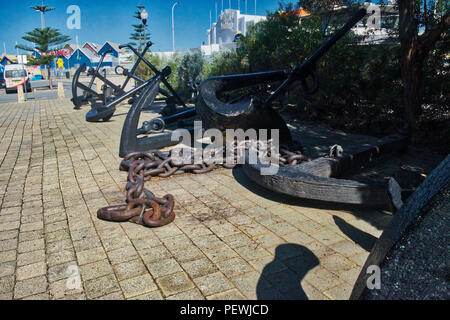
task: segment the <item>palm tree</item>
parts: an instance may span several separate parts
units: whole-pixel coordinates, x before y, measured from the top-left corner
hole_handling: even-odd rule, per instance
[[[49,7],[44,4],[44,0],[42,0],[42,4],[41,6],[37,5],[35,5],[29,8],[35,9],[33,10],[40,12],[41,12],[41,28],[44,29],[45,27],[45,13],[49,11],[55,10],[55,8]]]
[[[50,65],[53,60],[54,56],[48,54],[61,49],[62,47],[61,45],[67,42],[71,39],[69,36],[63,35],[57,29],[46,27],[42,29],[36,28],[32,31],[26,33],[26,36],[23,36],[22,39],[34,44],[35,48],[25,45],[16,45],[16,48],[32,53],[37,52],[39,53],[39,57],[32,56],[30,59],[30,64],[35,65],[43,65],[47,66],[49,82],[51,90],[53,88],[51,78]]]

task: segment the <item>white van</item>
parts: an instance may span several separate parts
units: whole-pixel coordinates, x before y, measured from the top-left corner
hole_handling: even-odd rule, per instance
[[[31,86],[29,76],[27,71],[25,65],[21,64],[9,64],[4,67],[4,75],[5,89],[7,94],[13,92],[17,92],[17,87],[22,84],[26,89],[27,92],[31,92]]]

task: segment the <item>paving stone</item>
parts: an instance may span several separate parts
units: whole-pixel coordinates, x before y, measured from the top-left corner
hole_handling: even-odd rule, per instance
[[[246,300],[245,296],[243,296],[237,289],[233,289],[228,291],[227,291],[213,295],[207,297],[208,300]]]
[[[311,284],[304,280],[301,282],[301,286],[303,291],[309,300],[326,300],[327,302],[331,298],[325,295]]]
[[[18,229],[14,229],[16,230],[12,230],[1,232],[0,233],[0,250],[1,248],[1,241],[6,240],[17,238],[17,237],[19,233]]]
[[[137,250],[151,249],[152,248],[161,245],[161,241],[154,236],[155,237],[149,238],[145,238],[131,240],[134,246]]]
[[[162,291],[165,296],[172,296],[178,293],[185,292],[195,287],[192,282],[184,272],[177,273],[166,276],[156,279],[156,282]],[[187,299],[186,295],[187,297],[193,293],[187,294],[187,292],[181,300]]]
[[[36,277],[37,276],[41,276],[46,274],[47,268],[45,262],[37,262],[37,263],[26,265],[27,266],[18,267],[16,273],[16,280],[23,280]]]
[[[203,294],[207,296],[211,295],[228,290],[233,288],[232,284],[222,273],[219,272],[200,277],[193,280],[198,288],[200,289]]]
[[[75,289],[71,286],[68,286],[68,279],[64,279],[49,284],[49,291],[50,299],[60,299],[69,298],[77,295],[82,293],[83,292],[83,288],[80,282],[80,287]]]
[[[364,250],[360,247],[354,243],[350,241],[345,240],[343,241],[337,242],[330,246],[333,250],[339,253],[344,256],[349,257],[353,256],[360,253],[364,252]]]
[[[263,270],[265,274],[270,274],[279,272],[287,269],[287,267],[281,260],[275,259],[271,256],[267,256],[256,260],[250,260],[249,263],[251,265],[259,272],[263,272]]]
[[[97,278],[106,275],[113,273],[113,270],[108,260],[101,260],[103,261],[99,261],[92,263],[80,266],[81,275],[84,281],[85,281]]]
[[[253,271],[253,268],[245,261],[241,258],[237,257],[229,260],[224,261],[217,263],[217,266],[223,274],[229,278],[248,272]]]
[[[38,277],[37,277],[21,281],[16,281],[14,291],[14,299],[18,299],[37,294],[45,292],[48,284],[45,276],[40,276]]]
[[[320,224],[311,220],[307,220],[296,227],[301,231],[307,234],[307,235],[311,235],[323,228],[324,227]]]
[[[160,260],[158,261],[146,264],[147,268],[153,277],[156,278],[162,277],[167,275],[181,271],[182,271],[182,269],[175,259],[171,258],[171,259]]]
[[[145,265],[140,261],[142,260],[132,260],[134,261],[130,261],[119,264],[113,266],[115,273],[119,281],[130,278],[147,273],[147,272]]]
[[[342,283],[342,280],[341,280],[335,275],[329,271],[323,268],[317,268],[307,273],[306,277],[305,275],[305,280],[306,280],[311,284],[322,292],[326,290],[336,286]]]
[[[353,262],[342,256],[338,254],[333,254],[333,255],[325,257],[321,260],[321,265],[327,269],[333,272],[345,271],[350,269],[355,266],[357,264]]]
[[[3,277],[13,275],[15,271],[16,266],[16,262],[15,261],[11,261],[9,262],[5,262],[0,264],[0,277]]]
[[[46,243],[50,243],[66,239],[70,239],[70,235],[68,231],[66,230],[59,230],[57,231],[45,234],[45,239]]]
[[[261,247],[257,245],[248,245],[250,246],[246,246],[240,247],[235,249],[238,254],[243,258],[246,260],[252,260],[264,257],[270,255],[268,251]]]
[[[174,249],[170,251],[175,259],[179,262],[189,261],[198,259],[203,258],[206,256],[199,249],[192,245],[187,247]]]
[[[61,251],[48,255],[47,259],[47,263],[49,267],[75,260],[75,254],[73,250],[72,249],[70,250],[65,250]]]
[[[99,238],[96,236],[94,237],[90,237],[82,239],[77,241],[73,241],[73,244],[74,248],[77,252],[95,248],[100,246],[102,245]]]
[[[282,238],[286,240],[288,242],[301,245],[306,245],[316,240],[304,233],[300,231],[294,231],[296,232],[289,233],[282,236]]]
[[[68,262],[54,266],[48,268],[47,273],[49,282],[51,283],[59,280],[68,278],[72,273],[71,270],[75,269],[73,268],[78,268],[76,262],[74,261],[70,261]]]
[[[161,239],[171,237],[182,234],[184,233],[174,224],[170,224],[153,230],[154,233]]]
[[[39,239],[35,240],[20,242],[18,246],[18,252],[20,253],[33,251],[46,248],[45,247],[45,244],[44,239]]]
[[[13,298],[13,293],[12,291],[10,292],[4,293],[0,293],[0,301],[5,300],[12,300]]]
[[[133,246],[129,239],[125,236],[120,236],[118,237],[103,239],[102,242],[104,246],[107,251],[111,251],[125,247],[129,246]]]
[[[139,255],[140,255],[145,264],[147,264],[160,260],[169,258],[172,256],[170,252],[163,246],[159,246],[153,248],[139,251]]]
[[[20,226],[20,232],[24,232],[31,231],[40,230],[44,228],[43,223],[43,221],[37,221],[39,222],[26,223],[22,223]]]
[[[369,252],[363,252],[361,253],[356,255],[349,258],[352,261],[356,263],[360,266],[364,266],[364,265],[367,260],[367,258],[369,254]]]
[[[5,293],[12,292],[14,287],[14,277],[13,275],[9,275],[11,276],[0,277],[0,293]]]
[[[323,293],[330,296],[334,299],[337,300],[348,300],[350,297],[353,287],[347,284],[342,284],[338,286],[327,290]]]
[[[339,278],[345,281],[349,284],[353,286],[355,283],[358,277],[361,272],[361,268],[358,266],[354,267],[349,270],[343,271],[338,273]]]
[[[152,300],[150,301],[157,300],[162,300],[164,299],[159,291],[155,291],[142,295],[131,298],[134,300]]]
[[[63,251],[67,249],[71,249],[73,248],[72,241],[69,239],[64,239],[59,241],[58,241],[47,244],[46,248],[47,254],[50,254],[59,252]]]
[[[227,246],[220,246],[222,247],[218,247],[210,249],[204,249],[203,251],[210,260],[214,262],[218,262],[220,261],[229,259],[237,256],[237,253]]]
[[[216,236],[212,234],[213,235],[206,235],[198,237],[192,238],[191,239],[195,245],[201,249],[209,249],[222,246],[224,243]]]
[[[181,235],[177,235],[171,238],[163,238],[162,241],[164,243],[165,247],[171,250],[179,248],[183,248],[192,245],[192,243],[189,238],[186,235],[182,234]]]
[[[254,241],[263,247],[267,248],[271,247],[276,246],[285,242],[285,241],[276,235],[272,233],[265,233],[267,234],[260,235],[253,238]]]
[[[200,277],[206,275],[213,273],[217,271],[217,267],[213,264],[208,260],[208,259],[204,258],[202,259],[185,262],[182,262],[181,265],[183,268],[189,275],[192,278]]]
[[[96,228],[85,228],[77,230],[73,231],[72,230],[70,234],[73,241],[77,241],[82,240],[88,238],[97,237],[97,233],[95,229]]]
[[[1,232],[13,230],[18,229],[20,225],[20,221],[15,221],[13,222],[8,222],[0,223],[0,230]]]
[[[217,236],[222,238],[222,237],[236,233],[237,233],[240,231],[230,223],[224,223],[226,222],[222,223],[211,226],[210,230],[211,229]]]
[[[0,252],[0,263],[14,261],[16,260],[17,254],[16,250],[12,250],[8,251],[4,251]]]
[[[21,253],[17,255],[17,264],[18,266],[22,266],[42,261],[45,261],[45,252],[42,248],[42,250],[38,250],[29,252]]]
[[[240,214],[232,217],[227,218],[227,220],[231,223],[236,226],[246,225],[254,223],[254,220],[244,214]]]
[[[259,298],[257,294],[258,284],[261,291],[263,289],[270,288],[266,281],[260,282],[261,275],[255,271],[243,274],[231,279],[236,288],[241,292],[249,299],[255,300]]]
[[[244,234],[239,233],[241,234],[235,234],[228,236],[223,237],[222,240],[232,248],[236,248],[251,245],[255,243],[246,235]]]
[[[110,274],[105,276],[86,281],[85,283],[86,293],[88,298],[93,299],[101,297],[106,295],[120,290],[119,285],[114,275]]]
[[[90,263],[102,260],[107,259],[107,257],[102,247],[99,247],[95,248],[79,252],[76,253],[77,258],[79,265],[89,264]]]
[[[328,246],[332,245],[333,244],[344,240],[345,239],[339,236],[335,233],[327,229],[322,229],[322,230],[312,235],[312,237],[318,240],[322,243]]]
[[[118,292],[115,292],[102,296],[98,298],[95,299],[99,300],[124,300],[124,297],[121,291],[116,291]]]
[[[41,239],[45,238],[45,233],[42,231],[44,230],[36,230],[38,231],[21,232],[19,235],[19,242],[34,240]]]
[[[20,300],[31,300],[36,301],[43,300],[45,301],[50,299],[50,297],[49,293],[45,292],[46,293],[42,293],[34,295],[29,296],[22,299]]]
[[[134,247],[130,246],[121,248],[108,252],[107,253],[107,254],[112,264],[117,264],[128,261],[133,260],[138,258],[138,255]]]
[[[274,233],[281,236],[284,235],[285,235],[298,230],[295,227],[290,224],[286,222],[279,222],[281,223],[277,223],[270,226],[270,230]]]
[[[200,224],[196,219],[195,221],[196,223],[192,225],[185,225],[180,222],[179,227],[182,229],[184,233],[188,235],[192,238],[201,236],[206,235],[212,234],[211,230],[210,230],[206,227],[205,226]]]
[[[18,245],[17,243],[17,239],[6,239],[8,240],[4,240],[0,241],[0,252],[4,251],[8,251],[17,249]]]
[[[256,237],[256,236],[264,234],[269,233],[269,230],[265,227],[264,226],[257,223],[255,223],[253,224],[240,226],[239,228],[246,234],[250,237]]]
[[[124,280],[119,283],[121,287],[125,298],[129,298],[144,294],[153,291],[157,289],[157,287],[150,275],[146,274],[147,275],[143,275],[133,278]]]

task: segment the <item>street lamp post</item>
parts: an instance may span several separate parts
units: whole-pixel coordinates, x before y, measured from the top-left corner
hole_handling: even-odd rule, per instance
[[[175,35],[174,18],[174,10],[175,6],[180,4],[181,3],[177,1],[172,7],[172,36],[173,48],[173,52],[175,52]]]
[[[145,47],[146,39],[146,26],[147,20],[149,15],[145,8],[144,7],[141,13],[141,16],[142,22],[144,26],[144,45]]]

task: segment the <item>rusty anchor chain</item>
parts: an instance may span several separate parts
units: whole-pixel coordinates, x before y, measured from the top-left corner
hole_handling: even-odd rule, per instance
[[[126,204],[117,205],[101,208],[97,211],[97,218],[104,220],[118,222],[132,222],[148,227],[160,227],[171,223],[175,218],[174,206],[175,202],[173,195],[168,194],[159,199],[152,192],[144,188],[144,183],[154,177],[166,178],[175,175],[179,175],[187,173],[202,174],[210,172],[218,168],[233,169],[236,165],[239,151],[248,148],[248,143],[240,144],[234,141],[231,155],[235,158],[231,163],[223,162],[218,163],[211,158],[195,164],[195,151],[177,148],[164,152],[157,150],[131,153],[125,156],[120,165],[120,171],[128,171],[127,183],[125,187],[126,193]],[[308,160],[297,147],[295,148],[280,147],[278,158],[280,166],[292,166]],[[214,157],[215,151],[210,155]]]

